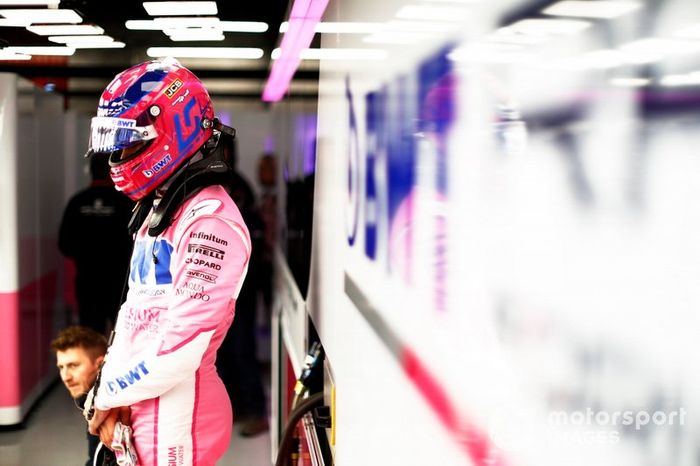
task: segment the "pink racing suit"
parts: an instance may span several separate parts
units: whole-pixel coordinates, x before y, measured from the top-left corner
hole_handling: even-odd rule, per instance
[[[140,466],[212,466],[227,450],[232,430],[232,410],[226,390],[217,374],[215,366],[216,352],[233,320],[235,303],[247,270],[251,244],[247,228],[236,205],[221,186],[209,186],[186,201],[175,214],[172,224],[158,237],[147,236],[148,218],[137,233],[131,264],[128,296],[118,315],[115,339],[107,355],[94,405],[101,410],[122,406],[131,406],[131,423]]]

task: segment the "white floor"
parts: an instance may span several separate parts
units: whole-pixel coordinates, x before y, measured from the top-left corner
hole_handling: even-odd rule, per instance
[[[22,429],[0,431],[0,466],[83,466],[87,458],[87,445],[84,420],[68,394],[61,384],[56,384],[31,414]],[[234,432],[229,450],[218,464],[224,466],[270,466],[272,462],[270,455],[270,437],[268,433],[251,438],[242,438]]]

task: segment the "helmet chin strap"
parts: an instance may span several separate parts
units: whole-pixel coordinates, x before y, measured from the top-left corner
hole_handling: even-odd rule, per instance
[[[171,224],[173,215],[184,202],[207,186],[218,185],[228,186],[232,179],[232,169],[226,160],[224,146],[231,143],[233,138],[231,134],[235,134],[235,129],[223,126],[233,132],[221,131],[218,136],[213,136],[201,149],[204,158],[186,166],[174,176],[163,196],[155,207],[149,222],[148,235],[154,237],[158,236]],[[211,140],[215,138],[214,147],[206,147]]]

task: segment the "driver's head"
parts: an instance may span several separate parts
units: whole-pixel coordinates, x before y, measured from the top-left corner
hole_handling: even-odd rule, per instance
[[[134,66],[118,74],[103,92],[100,98],[96,117],[92,118],[89,154],[109,153],[110,172],[116,188],[135,200],[141,199],[160,186],[181,166],[196,153],[213,134],[212,126],[214,115],[211,99],[201,81],[189,70],[171,58],[145,62]]]

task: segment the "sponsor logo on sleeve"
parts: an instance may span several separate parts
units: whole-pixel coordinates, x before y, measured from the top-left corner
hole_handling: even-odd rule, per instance
[[[195,299],[200,300],[206,302],[210,300],[210,295],[206,294],[204,288],[201,284],[190,282],[186,282],[183,286],[175,290],[175,294],[178,296],[186,296],[191,299]]]
[[[229,245],[227,241],[219,238],[215,235],[203,232],[193,232],[190,234],[190,238],[200,239],[225,246]]]
[[[191,254],[197,254],[209,257],[213,259],[223,260],[225,256],[225,251],[216,248],[201,244],[195,243],[188,244],[188,248],[187,252]]]
[[[112,396],[117,394],[119,390],[125,389],[139,381],[144,377],[149,374],[149,370],[146,368],[145,361],[142,361],[127,373],[112,380],[106,381],[107,393]]]
[[[201,270],[187,269],[185,273],[189,277],[197,279],[211,283],[216,283],[217,275],[212,274],[212,273]]]
[[[194,257],[188,257],[184,260],[186,264],[190,264],[203,266],[209,268],[213,270],[221,270],[221,265],[217,264],[217,263]]]

